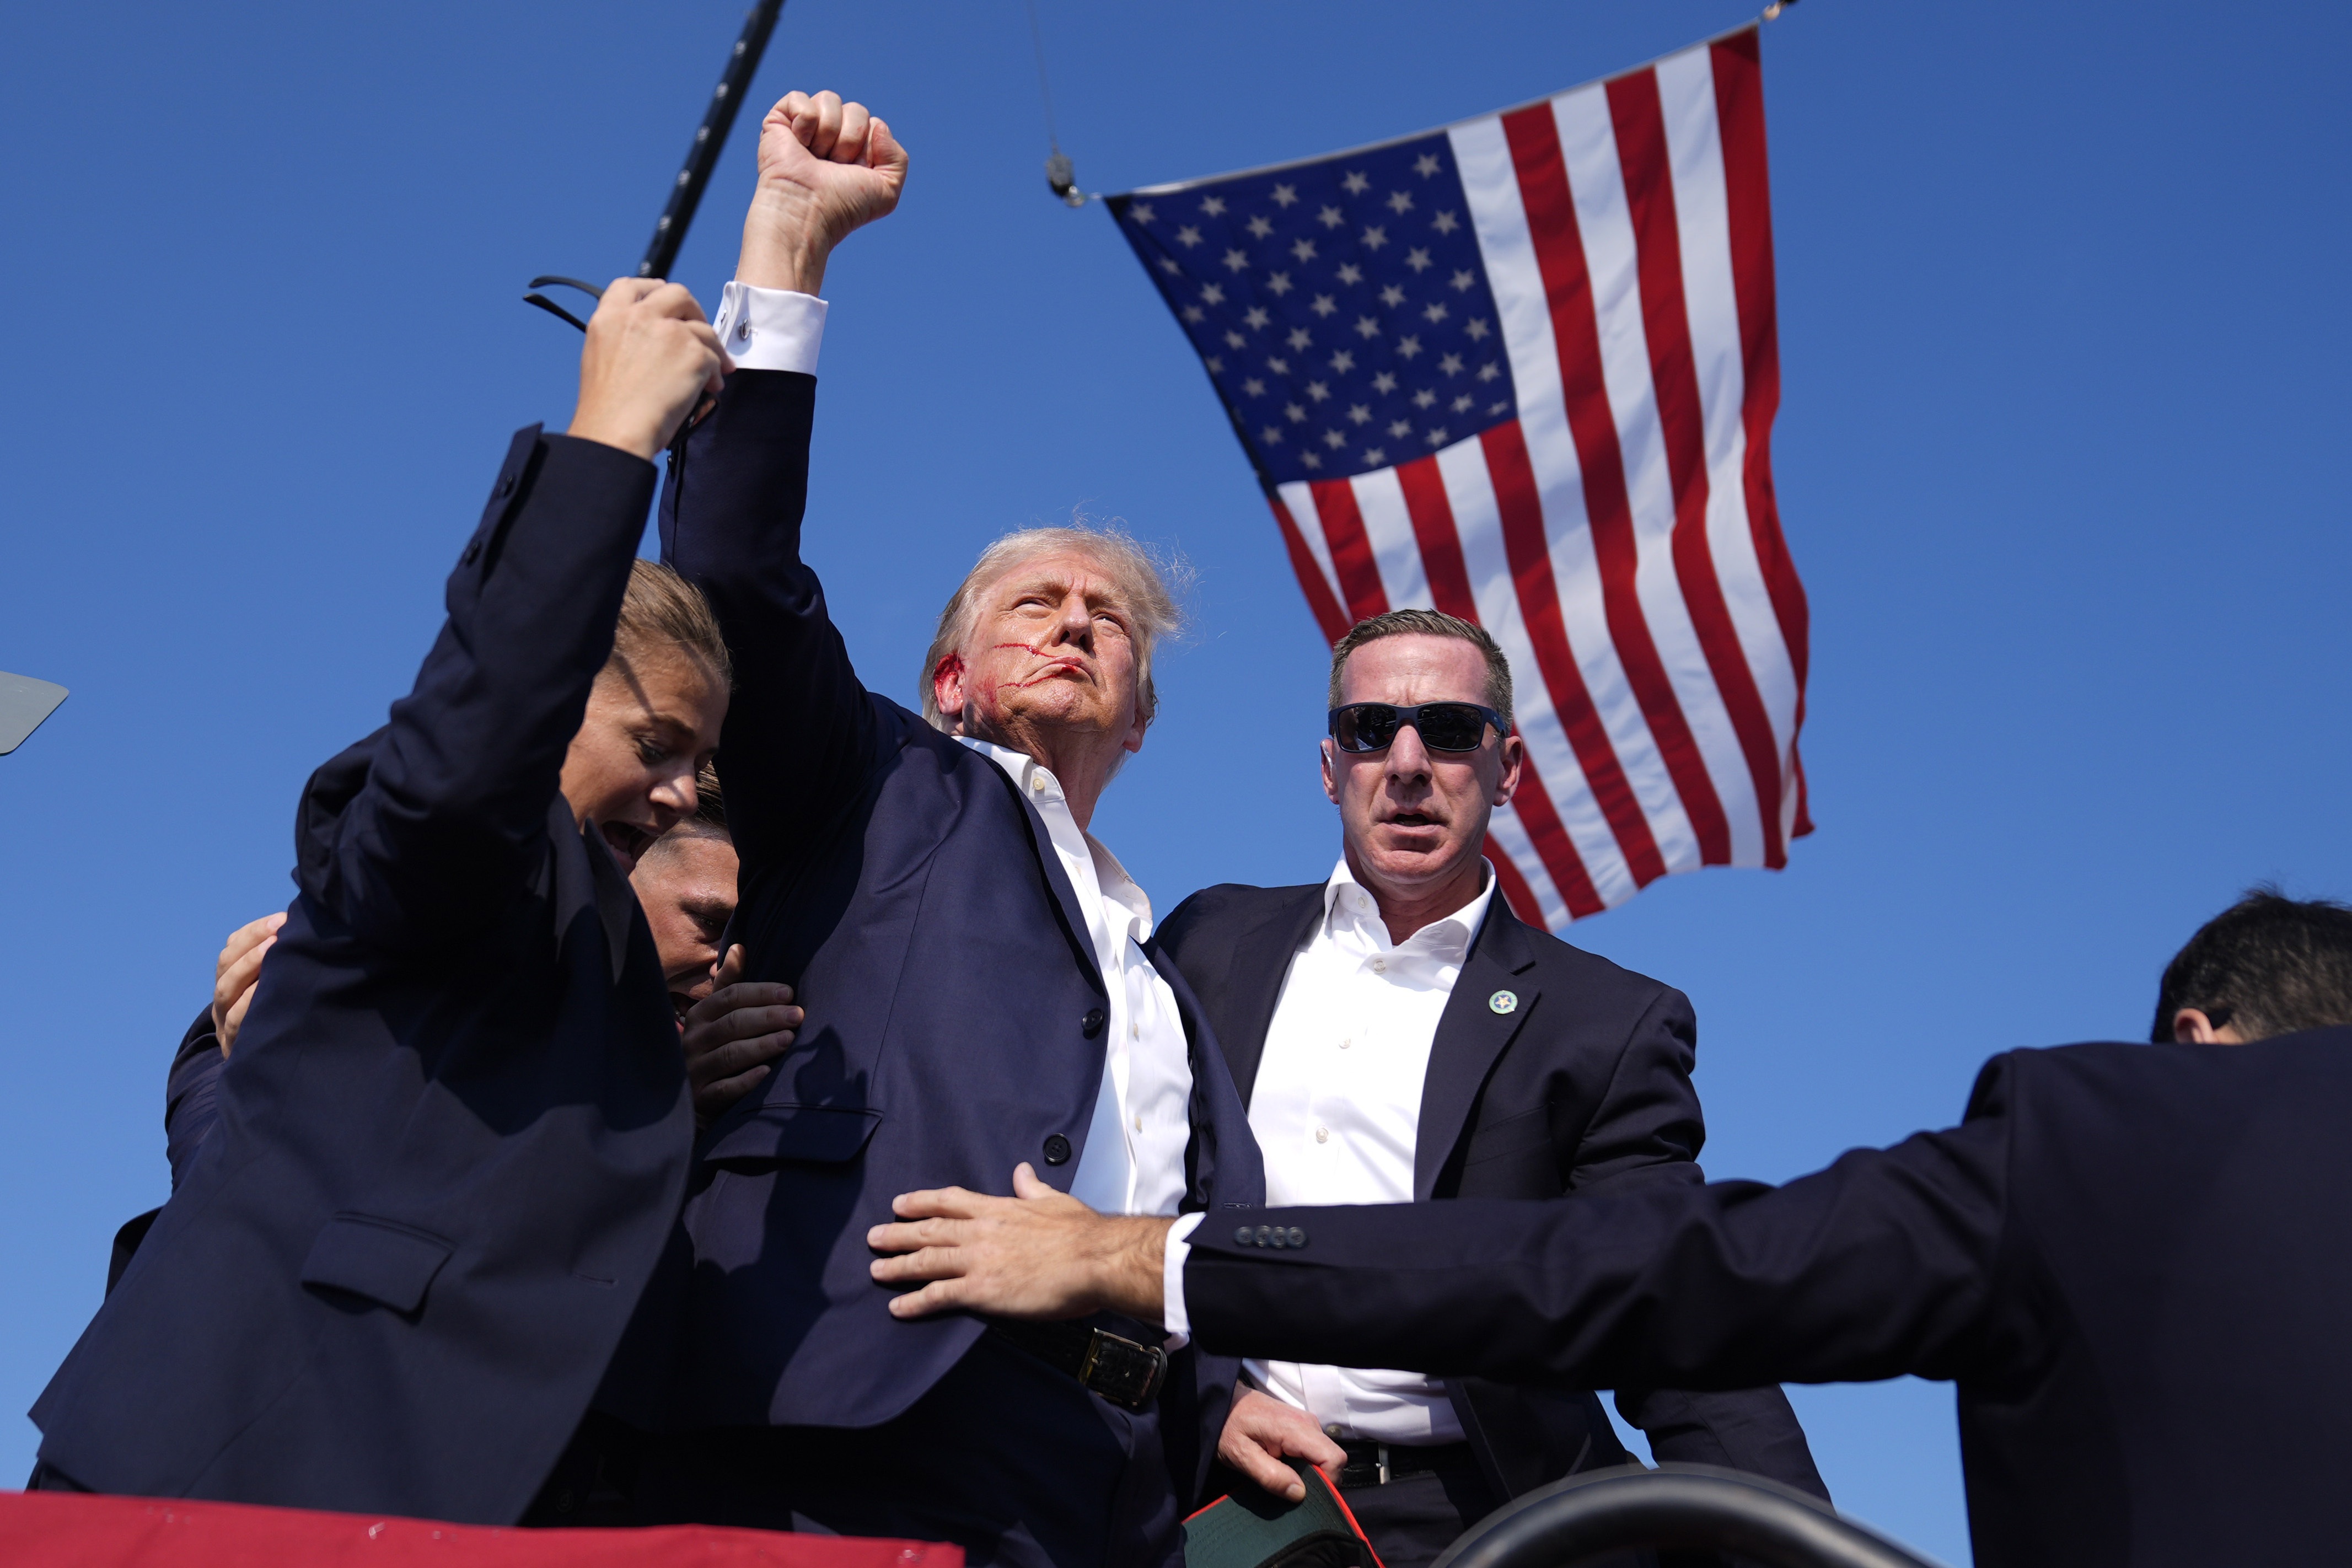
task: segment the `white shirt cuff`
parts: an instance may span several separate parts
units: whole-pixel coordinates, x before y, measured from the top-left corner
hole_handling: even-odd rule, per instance
[[[1190,1251],[1189,1237],[1206,1215],[1198,1212],[1178,1218],[1166,1236],[1163,1261],[1163,1306],[1162,1325],[1169,1334],[1167,1349],[1180,1349],[1190,1341],[1189,1317],[1183,1296],[1183,1268]]]
[[[737,368],[815,374],[828,307],[825,300],[800,292],[756,287],[730,281],[725,285],[713,326]]]

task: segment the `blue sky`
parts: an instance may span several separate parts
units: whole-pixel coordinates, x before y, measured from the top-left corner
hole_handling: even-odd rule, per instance
[[[1979,1060],[2006,1047],[2144,1034],[2162,962],[2249,881],[2348,896],[2346,426],[2348,102],[2336,75],[2352,16],[2321,5],[1877,5],[1805,0],[1764,34],[1786,394],[1775,451],[1783,519],[1814,613],[1807,762],[1819,828],[1780,873],[1712,871],[1662,882],[1571,940],[1685,988],[1698,1006],[1712,1173],[1779,1179],[1957,1115]],[[0,667],[71,686],[66,707],[0,768],[0,983],[12,1019],[0,1071],[0,1479],[29,1468],[27,1406],[98,1301],[113,1226],[163,1198],[162,1071],[228,929],[286,900],[291,815],[303,778],[403,691],[437,623],[440,587],[515,426],[568,417],[578,338],[516,300],[532,273],[631,270],[740,15],[730,5],[18,6],[0,63],[0,452],[15,477],[0,534]],[[903,210],[838,253],[833,270],[808,546],[869,683],[905,699],[939,605],[988,538],[1081,508],[1191,555],[1197,629],[1161,666],[1165,719],[1108,797],[1097,826],[1165,908],[1203,882],[1319,879],[1337,834],[1314,780],[1322,654],[1271,522],[1196,362],[1103,212],[1064,210],[1043,189],[1044,125],[1020,4],[793,0],[754,92],[830,85],[877,106],[914,152]],[[1335,150],[1538,97],[1743,21],[1735,0],[1110,5],[1040,0],[1063,139],[1086,188],[1113,190]],[[1795,1392],[1829,1483],[1851,1510],[1956,1563],[1968,1558],[1949,1390],[1903,1384]],[[677,272],[709,302],[730,272],[750,163],[748,134],[730,148]]]

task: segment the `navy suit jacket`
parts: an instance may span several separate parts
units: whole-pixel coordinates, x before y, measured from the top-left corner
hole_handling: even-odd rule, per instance
[[[2338,1026],[2238,1047],[2092,1045],[2006,1054],[1986,1067],[1960,1127],[1848,1155],[1780,1189],[1748,1183],[1658,1188],[1564,1204],[1295,1209],[1264,1216],[1305,1232],[1304,1245],[1277,1252],[1238,1245],[1234,1229],[1205,1222],[1195,1235],[1183,1284],[1192,1328],[1204,1342],[1228,1352],[1576,1384],[1621,1381],[1710,1387],[1918,1376],[1956,1382],[1975,1559],[1988,1568],[2339,1562],[2352,1539],[2352,1492],[2343,1479],[2352,1404],[2352,1029]]]
[[[1415,1199],[1536,1198],[1704,1181],[1696,1161],[1706,1135],[1692,1074],[1696,1023],[1682,993],[1525,925],[1497,896],[1474,941],[1433,1039],[1424,1081],[1415,1153]],[[1191,979],[1246,1102],[1290,963],[1325,915],[1325,886],[1269,889],[1223,884],[1192,895],[1162,925],[1153,942]],[[1499,1496],[1514,1497],[1575,1471],[1629,1462],[1592,1394],[1462,1376],[1446,1383],[1453,1407]],[[1703,1394],[1619,1387],[1620,1411],[1650,1437],[1654,1458],[1744,1468],[1827,1497],[1793,1412],[1778,1387]],[[1517,998],[1510,1014],[1495,1014],[1487,999],[1507,989]]]
[[[166,1149],[173,1189],[176,1188],[215,1117],[216,1079],[225,1063],[208,1004],[185,1033],[169,1068],[165,1110]],[[110,1295],[162,1210],[144,1211],[118,1228],[111,1248],[105,1291]]]
[[[997,764],[860,683],[800,545],[814,378],[789,372],[739,371],[674,464],[661,514],[665,557],[706,593],[723,624],[737,672],[720,758],[741,876],[732,941],[744,942],[752,978],[791,982],[807,1016],[792,1049],[761,1087],[710,1127],[684,1221],[691,1254],[663,1425],[877,1426],[905,1411],[966,1352],[983,1326],[967,1315],[907,1323],[890,1316],[864,1238],[900,1191],[954,1184],[1003,1194],[1019,1161],[1065,1189],[1082,1158],[1106,1058],[1107,993],[1083,919],[1042,820]],[[1258,1204],[1263,1173],[1237,1094],[1182,976],[1163,965],[1193,1044],[1188,1207]],[[1199,1431],[1213,1451],[1235,1363],[1191,1356]]]
[[[215,1117],[124,1275],[35,1407],[44,1464],[95,1489],[506,1523],[520,1518],[580,1419],[674,1221],[692,1148],[692,1113],[658,955],[625,875],[600,838],[581,834],[557,788],[561,764],[604,661],[654,485],[653,466],[614,448],[532,430],[516,437],[483,519],[447,585],[448,621],[387,727],[324,765],[309,783],[297,820],[297,896],[216,1091]]]

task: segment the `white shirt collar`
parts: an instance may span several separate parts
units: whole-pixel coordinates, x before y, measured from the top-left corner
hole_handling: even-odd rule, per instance
[[[1461,908],[1419,930],[1402,944],[1393,943],[1379,913],[1376,896],[1355,878],[1343,854],[1324,888],[1325,931],[1333,933],[1343,922],[1360,931],[1384,951],[1404,946],[1423,951],[1442,962],[1458,965],[1466,960],[1467,951],[1486,916],[1496,881],[1491,868],[1483,867],[1481,889]]]
[[[1089,832],[1077,827],[1058,777],[1029,754],[971,736],[958,736],[962,744],[988,757],[1009,776],[1018,790],[1045,816],[1050,829],[1066,829],[1083,841],[1103,899],[1118,906],[1128,918],[1129,933],[1139,945],[1149,942],[1155,922],[1150,898],[1107,847]]]

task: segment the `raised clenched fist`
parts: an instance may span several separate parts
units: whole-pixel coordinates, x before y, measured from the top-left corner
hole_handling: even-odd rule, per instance
[[[736,279],[747,285],[818,293],[831,248],[853,230],[894,210],[905,183],[909,159],[884,121],[829,90],[812,95],[795,90],[778,101],[763,120],[758,156],[758,182],[748,216]]]

